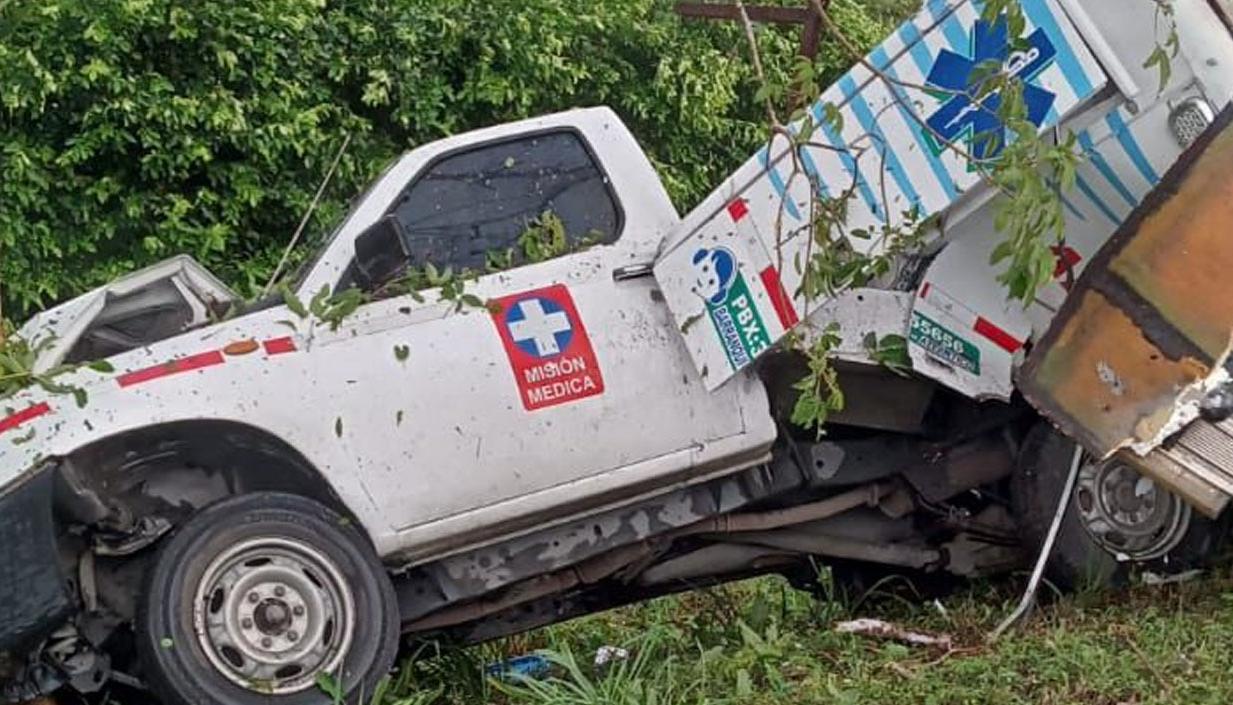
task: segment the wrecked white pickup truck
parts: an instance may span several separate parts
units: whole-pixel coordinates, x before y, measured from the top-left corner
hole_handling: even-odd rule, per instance
[[[1178,54],[1164,90],[1143,59],[1156,43],[1153,3],[1124,0],[1023,0],[1029,27],[1014,43],[969,0],[933,0],[820,98],[844,119],[816,121],[828,148],[771,143],[682,219],[634,139],[609,109],[578,110],[453,137],[408,152],[371,186],[284,297],[246,306],[191,259],[170,260],[34,317],[22,331],[40,344],[37,370],[105,358],[113,373],[84,367],[55,379],[74,396],[32,386],[0,404],[0,701],[14,702],[68,688],[89,694],[110,680],[149,687],[168,703],[327,703],[315,681],[331,673],[346,693],[372,692],[407,633],[481,640],[701,584],[774,571],[808,586],[814,559],[855,581],[882,570],[978,575],[1008,569],[1041,541],[1076,449],[1052,424],[1062,425],[1088,449],[1053,560],[1058,580],[1117,579],[1135,562],[1170,570],[1203,557],[1233,488],[1233,441],[1219,421],[1233,411],[1222,367],[1233,322],[1217,284],[1232,249],[1209,237],[1233,198],[1193,196],[1214,216],[1159,222],[1191,184],[1221,185],[1216,114],[1233,96],[1233,42],[1223,1],[1176,0]],[[933,137],[973,142],[991,111],[961,93],[980,64],[992,58],[1023,80],[1031,119],[1047,134],[1075,134],[1086,158],[1065,201],[1068,217],[1056,282],[1027,307],[1009,300],[989,262],[997,197],[955,152],[939,148]],[[809,189],[837,189],[855,183],[846,223],[853,233],[911,212],[937,217],[926,243],[874,282],[812,307],[802,298],[798,255],[810,240]],[[838,322],[837,370],[848,404],[829,418],[824,437],[788,424],[805,360],[777,342],[793,329],[807,337]],[[533,225],[556,227],[572,246],[478,276],[462,289],[443,269],[480,271]],[[903,337],[913,366],[907,375],[874,362],[861,342]],[[1161,290],[1217,292],[1194,317],[1162,304]],[[1186,248],[1134,249],[1152,229],[1191,235]],[[428,262],[436,266],[418,291],[388,286]],[[813,180],[785,178],[791,161],[803,163]],[[1176,255],[1203,251],[1205,266],[1177,262]]]

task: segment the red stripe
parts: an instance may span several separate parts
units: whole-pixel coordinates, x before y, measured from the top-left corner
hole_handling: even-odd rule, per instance
[[[990,340],[1003,349],[1010,353],[1016,352],[1023,344],[1005,331],[982,317],[978,317],[974,327],[976,332]]]
[[[21,411],[15,412],[0,420],[0,433],[14,429],[27,422],[48,413],[52,410],[47,402],[41,402],[32,405]]]
[[[920,298],[924,299],[927,295],[930,289],[931,284],[929,282],[925,282],[922,286],[920,290],[919,297]]]
[[[798,315],[783,285],[779,274],[774,266],[769,266],[760,272],[760,277],[783,328],[787,330],[795,326],[799,321]]]
[[[294,340],[289,336],[264,341],[263,345],[266,353],[269,355],[274,355],[295,352],[297,349]]]
[[[738,198],[730,203],[727,207],[730,216],[734,222],[738,222],[748,214],[748,206],[744,200]]]
[[[122,388],[132,386],[163,377],[225,363],[225,359],[221,351],[210,351],[171,361],[121,375],[116,379]]]

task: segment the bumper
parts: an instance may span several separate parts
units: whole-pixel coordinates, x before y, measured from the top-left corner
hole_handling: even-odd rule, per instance
[[[13,491],[0,497],[0,652],[15,651],[30,647],[63,622],[73,609],[66,583],[59,564],[52,513],[52,493],[54,473],[45,471]]]

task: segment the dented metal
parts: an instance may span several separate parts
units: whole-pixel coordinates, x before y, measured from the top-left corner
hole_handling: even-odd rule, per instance
[[[1233,268],[1233,248],[1227,235],[1233,212],[1233,108],[1225,111],[1205,136],[1192,145],[1155,190],[1089,264],[1060,313],[1019,372],[1018,385],[1028,400],[1098,457],[1107,458],[1125,448],[1141,458],[1135,464],[1191,499],[1210,515],[1224,504],[1179,478],[1188,472],[1176,464],[1165,470],[1165,455],[1154,453],[1164,441],[1198,418],[1201,400],[1228,380],[1224,367],[1233,330],[1233,296],[1228,296],[1227,283]],[[1214,477],[1201,479],[1227,495],[1233,486]]]

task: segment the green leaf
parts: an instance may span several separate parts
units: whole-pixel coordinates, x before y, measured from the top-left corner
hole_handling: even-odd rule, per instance
[[[1165,47],[1157,45],[1143,65],[1143,68],[1148,69],[1156,67],[1159,77],[1159,81],[1158,92],[1163,93],[1166,88],[1171,77],[1172,71],[1171,59]]]
[[[308,310],[313,315],[320,318],[325,315],[327,308],[327,302],[330,297],[330,285],[324,284],[318,292],[313,297],[310,301]]]
[[[284,303],[291,312],[302,319],[309,317],[309,312],[288,285],[284,282],[279,285],[279,289]]]
[[[105,360],[98,360],[87,363],[88,368],[96,372],[107,374],[114,373],[115,369],[113,364]]]
[[[316,687],[323,693],[334,703],[343,703],[344,695],[342,684],[338,678],[330,673],[319,673],[316,679]]]
[[[405,362],[409,356],[409,346],[405,345],[395,345],[393,349],[396,360],[400,362]]]
[[[334,426],[335,436],[341,438],[343,434],[343,422],[341,417],[337,417]]]
[[[29,442],[35,438],[37,434],[37,429],[31,428],[28,432],[19,437],[13,438],[11,442],[13,445],[17,446],[25,444]]]

